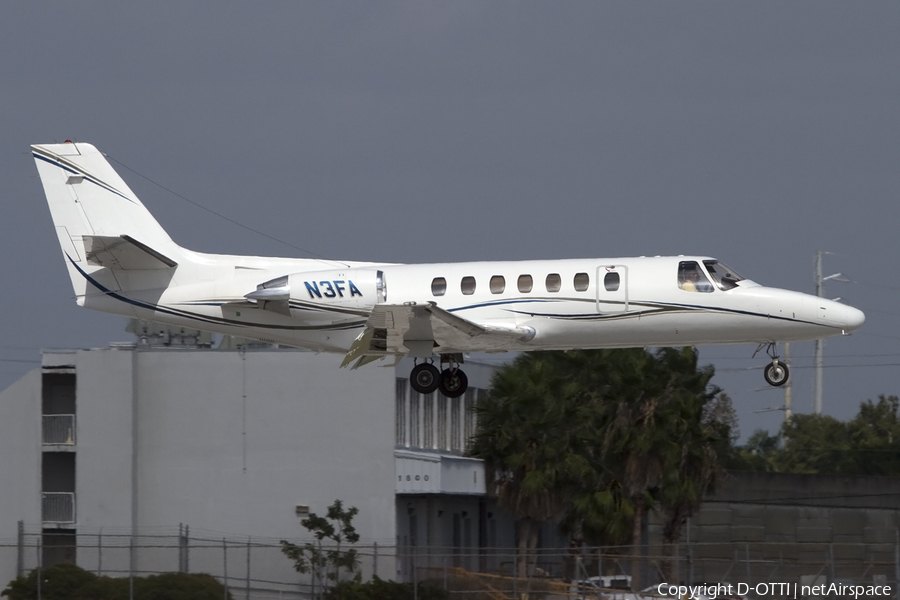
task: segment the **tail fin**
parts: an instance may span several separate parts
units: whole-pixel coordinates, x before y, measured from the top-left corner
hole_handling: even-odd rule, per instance
[[[115,271],[172,269],[178,264],[183,251],[167,234],[99,151],[91,144],[67,142],[63,144],[32,145],[32,151],[79,304],[83,304],[88,290],[89,275],[107,267],[112,273],[102,279],[115,289]]]

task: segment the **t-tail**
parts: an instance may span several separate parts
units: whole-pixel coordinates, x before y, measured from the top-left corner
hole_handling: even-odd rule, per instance
[[[165,286],[180,262],[190,260],[191,253],[177,245],[163,229],[105,158],[92,144],[67,142],[62,144],[35,145],[31,147],[47,199],[58,238],[79,305],[101,309],[113,295],[133,289],[137,283],[142,288]]]

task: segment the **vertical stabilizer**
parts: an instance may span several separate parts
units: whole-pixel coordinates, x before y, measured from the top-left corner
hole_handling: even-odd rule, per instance
[[[32,145],[32,151],[49,206],[60,244],[79,304],[85,305],[86,295],[122,290],[118,282],[127,278],[116,276],[116,271],[174,269],[181,259],[182,251],[171,239],[100,152],[89,143],[68,143],[61,144]]]

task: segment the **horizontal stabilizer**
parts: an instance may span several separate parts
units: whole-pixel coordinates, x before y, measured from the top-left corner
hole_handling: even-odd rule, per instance
[[[127,235],[115,237],[110,236],[84,235],[83,239],[86,256],[89,264],[120,270],[148,270],[172,268],[178,266],[176,262],[146,245]]]

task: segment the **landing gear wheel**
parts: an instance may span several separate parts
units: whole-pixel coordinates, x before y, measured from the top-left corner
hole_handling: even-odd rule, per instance
[[[423,363],[415,366],[412,370],[410,376],[410,386],[417,392],[424,394],[429,394],[434,392],[440,384],[441,380],[441,375],[438,369],[433,364],[427,363]]]
[[[772,386],[777,387],[784,385],[789,380],[789,369],[785,363],[779,360],[775,360],[764,368],[764,377],[767,383]]]
[[[444,396],[451,398],[456,398],[461,396],[466,392],[468,385],[467,377],[463,371],[459,369],[454,369],[448,368],[443,371],[440,376],[440,390]]]

